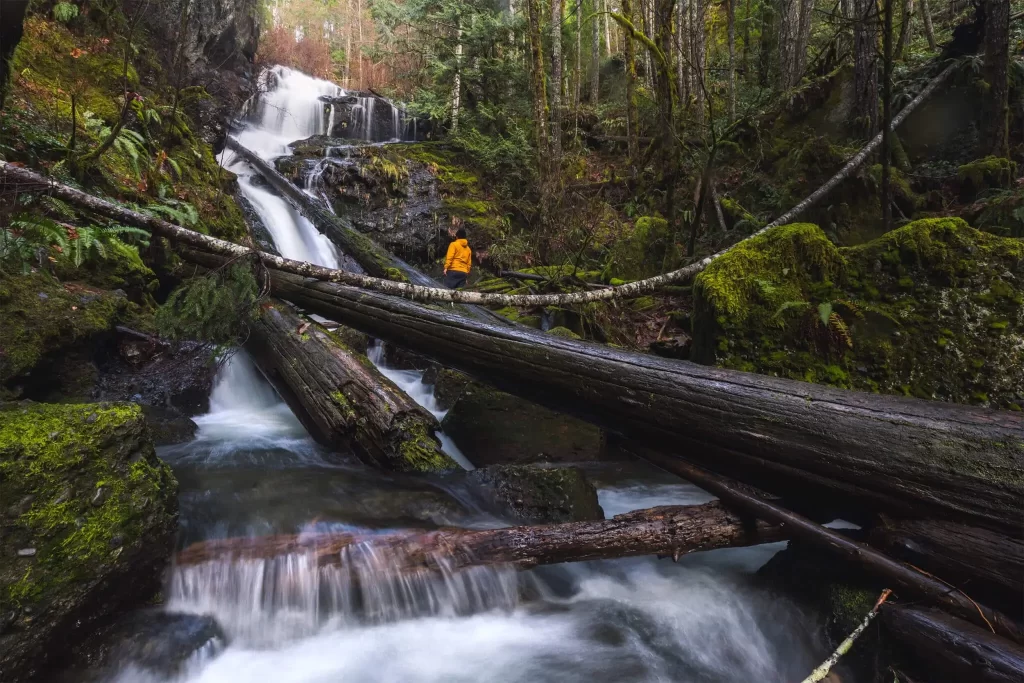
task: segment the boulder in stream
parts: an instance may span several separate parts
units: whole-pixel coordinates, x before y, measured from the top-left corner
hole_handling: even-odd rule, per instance
[[[177,527],[177,484],[168,466],[156,457],[140,407],[127,404],[48,405],[23,402],[0,407],[0,664],[0,680],[11,683],[37,677],[59,662],[59,657],[117,613],[151,599],[159,589],[162,573],[172,550]]]
[[[468,481],[477,487],[485,500],[484,507],[491,507],[504,516],[512,517],[518,524],[543,524],[604,519],[604,513],[599,504],[596,489],[579,467],[549,467],[534,465],[497,465],[472,471],[467,476]]]

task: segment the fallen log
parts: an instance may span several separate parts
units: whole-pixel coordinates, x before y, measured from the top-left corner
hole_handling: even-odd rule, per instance
[[[742,490],[725,479],[683,461],[659,453],[648,453],[645,457],[652,463],[697,485],[721,498],[724,502],[759,518],[784,527],[793,536],[839,555],[888,583],[909,593],[923,597],[965,619],[983,624],[996,633],[1019,642],[1024,642],[1024,632],[1019,624],[1002,613],[980,605],[965,594],[943,582],[916,569],[892,559],[867,545],[853,540],[792,511],[784,509],[773,502]]]
[[[747,546],[784,540],[783,529],[760,522],[745,521],[716,502],[698,506],[668,506],[630,512],[605,520],[480,530],[444,529],[429,531],[404,531],[391,534],[315,534],[219,539],[193,544],[179,553],[176,559],[178,566],[229,558],[268,558],[297,553],[313,553],[320,564],[336,564],[342,561],[341,552],[352,545],[367,543],[376,551],[391,553],[405,569],[436,568],[441,562],[448,571],[478,565],[509,564],[525,569],[538,565],[648,555],[665,555],[675,559],[687,553],[727,547]]]
[[[899,656],[913,662],[915,671],[922,670],[930,676],[927,680],[988,683],[1018,683],[1024,679],[1024,647],[994,635],[988,630],[951,616],[938,610],[889,604],[882,607],[881,620],[887,634],[904,645],[898,651]]]
[[[956,585],[962,586],[977,598],[1003,602],[1019,613],[1024,603],[1024,541],[987,530],[946,521],[930,519],[886,519],[870,530],[869,542],[892,556],[928,571]]]
[[[353,227],[347,220],[330,212],[279,172],[275,167],[229,136],[225,142],[225,146],[242,157],[302,214],[371,276],[399,282],[408,282],[407,267],[378,245]]]
[[[357,456],[367,464],[391,471],[434,471],[460,468],[443,450],[434,434],[439,428],[437,421],[373,366],[366,356],[352,349],[337,335],[299,316],[286,304],[272,300],[262,306],[261,315],[252,325],[246,347],[260,368],[309,432],[318,442],[334,448],[353,446]]]
[[[300,278],[267,265],[275,295],[371,335],[429,356],[506,391],[602,425],[632,440],[658,448],[670,444],[678,455],[786,497],[820,496],[863,513],[889,510],[901,516],[930,516],[988,528],[1020,539],[1024,530],[1019,512],[1024,490],[1024,415],[972,407],[851,391],[636,354],[520,328],[501,327],[367,291]],[[222,256],[182,249],[183,256],[204,265],[221,265]]]

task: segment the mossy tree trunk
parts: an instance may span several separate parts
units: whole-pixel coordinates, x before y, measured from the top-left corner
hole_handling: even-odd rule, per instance
[[[254,324],[246,346],[261,369],[317,441],[334,448],[353,447],[359,457],[369,464],[389,471],[426,471],[455,469],[459,466],[443,452],[434,434],[438,427],[436,420],[376,369],[364,354],[351,348],[338,336],[296,314],[287,304],[272,301],[263,306],[260,317]]]
[[[1008,96],[1009,90],[1008,72],[1009,64],[1009,30],[1010,4],[1009,0],[985,0],[984,65],[984,76],[989,88],[984,101],[984,109],[981,121],[983,154],[1006,158],[1009,156],[1009,139],[1008,128],[1009,106]]]

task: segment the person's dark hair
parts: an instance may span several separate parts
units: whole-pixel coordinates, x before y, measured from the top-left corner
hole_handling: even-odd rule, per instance
[[[456,239],[465,239],[467,236],[466,230],[463,228],[459,228],[456,233]]]

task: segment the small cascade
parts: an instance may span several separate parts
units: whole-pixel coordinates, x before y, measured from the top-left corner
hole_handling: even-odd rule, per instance
[[[519,578],[513,569],[497,567],[472,567],[453,572],[445,557],[433,557],[437,570],[414,569],[394,547],[376,547],[372,542],[363,542],[343,549],[339,564],[318,567],[313,556],[296,554],[270,559],[231,559],[175,568],[168,590],[170,609],[214,615],[231,639],[252,646],[265,646],[312,635],[325,627],[335,628],[387,623],[425,616],[462,616],[494,609],[512,609],[519,604]]]

